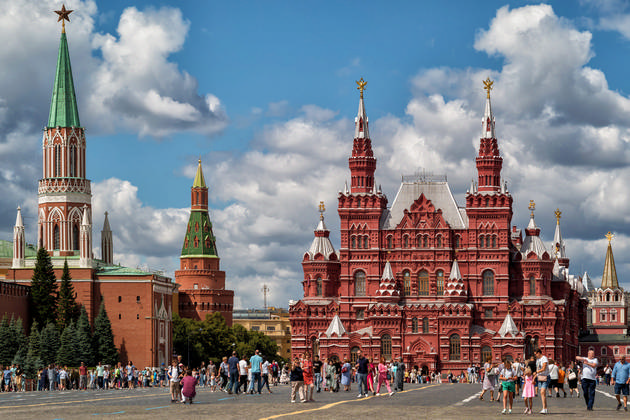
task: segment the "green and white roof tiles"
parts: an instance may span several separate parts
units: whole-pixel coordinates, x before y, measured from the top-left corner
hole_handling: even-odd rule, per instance
[[[78,109],[77,105],[67,41],[66,34],[62,32],[60,42],[56,72],[47,127],[49,128],[58,127],[80,127],[80,123]]]

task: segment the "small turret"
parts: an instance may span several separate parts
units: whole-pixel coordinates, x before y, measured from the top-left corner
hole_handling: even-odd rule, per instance
[[[84,204],[83,211],[82,221],[80,229],[80,267],[84,268],[88,268],[92,267],[92,227],[89,215],[89,208]]]
[[[380,301],[386,298],[389,300],[398,300],[400,296],[400,293],[396,285],[395,278],[389,261],[387,261],[385,266],[383,272],[377,293]]]
[[[20,268],[24,267],[25,261],[25,230],[21,213],[21,208],[17,207],[17,213],[16,222],[14,227],[13,244],[13,257],[12,268]]]
[[[104,263],[109,265],[113,264],[113,237],[112,233],[108,219],[108,212],[104,212],[105,217],[101,234],[101,258]]]

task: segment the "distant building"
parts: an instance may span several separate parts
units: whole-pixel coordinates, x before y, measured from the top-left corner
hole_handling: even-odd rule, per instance
[[[262,309],[241,309],[233,311],[233,324],[241,325],[249,331],[257,331],[262,332],[275,340],[278,348],[277,354],[288,359],[291,355],[291,330],[289,317],[289,313],[286,309],[270,307],[266,310]]]
[[[609,231],[607,237],[609,241],[605,259],[601,285],[598,289],[591,286],[588,292],[589,300],[587,323],[588,334],[580,337],[580,353],[585,355],[588,350],[594,350],[596,355],[600,360],[600,364],[612,364],[623,355],[630,357],[630,322],[629,318],[630,300],[630,293],[619,286],[611,243],[612,236]],[[588,277],[585,283],[591,283]]]
[[[191,191],[191,211],[185,234],[180,260],[180,269],[175,272],[175,280],[179,284],[178,307],[180,317],[202,320],[208,315],[217,312],[222,314],[228,326],[232,326],[232,318],[234,291],[225,289],[225,272],[220,270],[220,259],[217,252],[216,239],[213,233],[212,224],[208,211],[208,191],[202,171],[201,161],[199,161],[196,174]]]

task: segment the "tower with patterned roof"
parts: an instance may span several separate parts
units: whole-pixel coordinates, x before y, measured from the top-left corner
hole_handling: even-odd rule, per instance
[[[179,295],[179,311],[181,316],[194,319],[204,319],[207,314],[218,312],[222,314],[229,326],[232,324],[232,316],[234,291],[225,289],[225,272],[220,270],[220,259],[217,252],[216,243],[208,210],[208,189],[206,185],[200,159],[191,191],[191,212],[187,226],[180,258],[180,269],[175,272],[175,281],[180,284]]]
[[[69,265],[86,267],[92,264],[91,249],[82,250],[81,246],[88,243],[81,240],[81,228],[84,210],[91,221],[91,183],[86,177],[86,146],[85,129],[81,126],[75,92],[67,39],[64,25],[62,29],[48,121],[43,136],[43,175],[38,188],[38,247],[44,247],[52,256],[67,257],[80,257],[76,259],[68,258]]]

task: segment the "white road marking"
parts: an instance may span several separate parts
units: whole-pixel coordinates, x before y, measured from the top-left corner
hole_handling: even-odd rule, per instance
[[[616,397],[615,396],[608,393],[600,390],[596,390],[597,392],[602,394],[608,397],[616,400]]]
[[[480,391],[471,396],[459,402],[454,404],[456,406],[461,406],[467,403],[472,401],[477,398],[481,395],[481,391]]]

